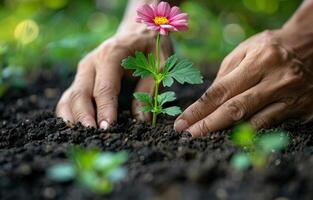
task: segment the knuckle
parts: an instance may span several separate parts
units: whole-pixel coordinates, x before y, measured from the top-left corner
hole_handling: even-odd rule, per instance
[[[234,100],[227,102],[224,108],[225,108],[226,115],[230,117],[234,122],[239,121],[244,119],[247,113],[247,109],[245,105],[241,102],[238,100]]]
[[[216,84],[209,88],[201,97],[198,101],[201,103],[208,104],[213,104],[216,106],[220,105],[226,101],[227,100],[228,92],[227,88],[222,84],[220,83],[216,83]]]
[[[196,106],[190,110],[191,116],[193,119],[198,119],[202,117],[202,115],[203,115],[201,110]]]
[[[262,57],[264,61],[269,66],[284,62],[287,58],[288,56],[287,52],[282,48],[278,46],[280,45],[274,44],[266,44],[262,50]]]
[[[97,109],[101,112],[105,111],[108,108],[113,108],[111,107],[116,108],[118,106],[117,101],[118,103],[117,98],[118,97],[114,98],[116,97],[111,97],[111,98],[103,100],[103,101],[97,103]]]
[[[107,40],[97,48],[96,55],[97,60],[105,60],[106,56],[113,53],[118,50],[119,46],[120,46],[117,40],[112,38]]]
[[[272,122],[273,121],[269,118],[261,117],[256,117],[252,119],[251,118],[250,122],[253,127],[257,129],[265,128],[269,128],[271,126]]]
[[[203,137],[201,136],[206,136],[210,131],[208,124],[206,120],[202,120],[199,124],[199,130],[201,135],[199,136]]]
[[[304,79],[304,73],[303,66],[301,66],[301,65],[297,63],[293,63],[289,68],[288,73],[288,77],[290,82],[294,83],[299,82]]]
[[[78,65],[78,69],[81,69],[87,66],[89,67],[89,63],[91,62],[91,54],[93,53],[88,53],[90,54],[87,54],[84,58],[79,61]]]
[[[103,82],[100,84],[101,83],[96,84],[96,86],[94,90],[93,94],[95,98],[102,98],[107,95],[111,95],[116,96],[117,91],[113,84],[109,82]]]
[[[278,87],[279,90],[283,90],[283,91],[296,88],[302,85],[303,81],[305,81],[304,72],[303,68],[301,66],[297,65],[292,65],[286,68],[283,76],[279,82]]]
[[[74,113],[75,119],[78,121],[83,121],[87,118],[85,114],[83,112],[79,111],[78,111]]]
[[[289,96],[291,97],[287,97],[282,100],[282,101],[285,105],[286,108],[292,106],[296,104],[297,100],[298,99],[294,96]]]
[[[86,92],[84,90],[80,89],[75,89],[71,91],[70,94],[70,98],[73,102],[74,101],[81,98],[85,95],[86,95]]]

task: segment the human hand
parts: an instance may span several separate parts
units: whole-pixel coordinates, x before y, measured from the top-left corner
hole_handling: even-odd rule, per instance
[[[117,118],[118,97],[120,90],[122,77],[125,73],[120,65],[122,60],[128,56],[134,54],[136,50],[148,53],[155,51],[155,33],[142,28],[138,28],[133,25],[129,27],[124,27],[119,32],[109,39],[103,42],[102,44],[80,61],[75,78],[72,84],[64,93],[58,103],[56,109],[56,113],[58,117],[62,117],[66,121],[76,123],[80,122],[85,126],[95,127],[99,126],[100,128],[107,129]],[[154,91],[153,79],[141,79],[136,86],[136,92],[147,92],[152,94]],[[150,120],[150,116],[138,110],[143,104],[135,99],[132,104],[132,111],[135,117],[139,120]],[[164,38],[161,44],[161,60],[172,54],[172,45],[170,39]]]
[[[217,131],[228,127],[242,120],[247,120],[257,129],[264,128],[290,117],[297,117],[309,122],[313,117],[313,74],[312,57],[308,56],[313,49],[313,45],[308,48],[298,48],[299,38],[288,29],[282,29],[274,31],[266,31],[251,38],[239,45],[230,55],[226,57],[222,64],[216,79],[212,85],[203,95],[200,99],[185,110],[177,119],[174,126],[177,131],[188,130],[194,137],[203,136],[211,132]]]

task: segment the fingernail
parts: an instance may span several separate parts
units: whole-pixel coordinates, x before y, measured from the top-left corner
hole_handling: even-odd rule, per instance
[[[181,119],[180,119],[174,123],[174,129],[179,132],[184,130],[188,128],[189,125],[188,124],[185,120]]]
[[[109,127],[109,123],[106,121],[102,121],[100,124],[100,128],[104,130],[107,130]]]

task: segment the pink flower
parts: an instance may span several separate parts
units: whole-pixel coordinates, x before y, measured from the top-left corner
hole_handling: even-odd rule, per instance
[[[157,5],[150,5],[146,4],[138,8],[137,12],[138,16],[136,20],[137,22],[146,24],[150,30],[158,31],[162,35],[166,35],[170,32],[175,31],[184,31],[188,30],[188,16],[186,13],[182,13],[180,9],[180,8],[175,6],[171,8],[169,4],[165,2],[161,2]]]

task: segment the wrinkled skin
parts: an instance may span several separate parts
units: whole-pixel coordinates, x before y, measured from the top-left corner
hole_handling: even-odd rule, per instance
[[[175,129],[178,131],[187,130],[195,137],[203,136],[211,132],[223,129],[243,120],[248,120],[256,129],[268,127],[290,117],[296,117],[308,121],[313,120],[313,66],[309,64],[305,64],[290,47],[288,43],[284,38],[281,29],[277,31],[266,31],[252,37],[241,44],[229,55],[225,59],[222,64],[216,79],[212,85],[203,95],[200,99],[185,110],[178,118],[175,123]]]
[[[132,55],[137,51],[141,51],[145,53],[155,52],[155,41],[156,36],[153,32],[143,29],[135,29],[132,31],[120,31],[124,33],[118,33],[111,38],[105,41],[97,48],[80,61],[75,79],[70,87],[63,94],[56,108],[56,112],[57,116],[61,117],[66,121],[74,123],[81,122],[84,126],[98,127],[106,129],[117,120],[118,97],[121,85],[121,78],[130,74],[125,73],[121,66],[121,61],[128,56]],[[154,89],[154,82],[152,78],[148,78],[137,81],[136,92],[147,92],[153,95]],[[163,61],[173,53],[172,44],[169,38],[163,38],[161,45],[161,60]],[[150,120],[150,116],[139,111],[139,107],[143,105],[135,99],[132,104],[132,110],[135,117],[140,120]],[[93,101],[96,105],[94,108]]]

